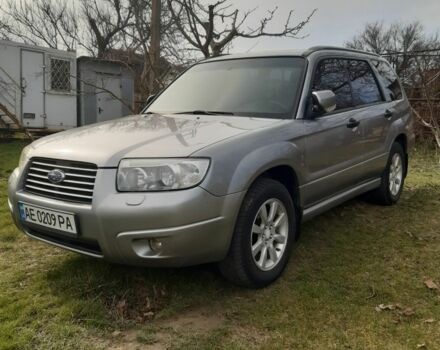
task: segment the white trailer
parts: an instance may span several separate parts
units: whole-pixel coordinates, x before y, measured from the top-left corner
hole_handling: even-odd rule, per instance
[[[0,40],[0,103],[16,116],[24,128],[43,129],[53,131],[77,127],[76,65],[76,53],[29,45],[8,41]],[[0,127],[8,123],[8,119],[0,109]]]

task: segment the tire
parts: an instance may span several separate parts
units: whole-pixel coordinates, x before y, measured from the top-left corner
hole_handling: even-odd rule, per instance
[[[224,277],[236,285],[251,288],[260,288],[268,285],[280,276],[287,264],[295,238],[296,230],[296,220],[294,204],[289,192],[281,183],[269,178],[261,178],[256,181],[249,190],[244,199],[237,220],[229,251],[225,260],[219,263],[219,268]],[[265,207],[268,218],[264,220],[264,211]],[[271,212],[275,213],[271,221]],[[252,253],[253,248],[256,253]]]
[[[407,166],[405,154],[402,146],[400,143],[394,142],[391,149],[386,167],[383,173],[380,187],[371,192],[371,200],[375,203],[382,205],[390,206],[397,203],[403,190]],[[399,159],[400,167],[396,168],[396,159]],[[391,186],[394,180],[394,187],[398,181],[398,189]],[[396,178],[396,173],[400,173],[400,175]]]

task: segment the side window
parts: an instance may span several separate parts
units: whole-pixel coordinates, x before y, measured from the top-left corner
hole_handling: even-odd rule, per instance
[[[403,95],[402,93],[402,89],[398,80],[397,76],[391,67],[387,62],[374,60],[372,62],[375,67],[379,73],[379,78],[384,86],[386,95],[392,100],[397,100],[402,99]]]
[[[349,60],[349,73],[351,85],[353,96],[353,102],[354,106],[358,106],[378,102],[382,100],[381,94],[373,73],[371,68],[366,61],[356,60]]]
[[[337,110],[348,108],[353,106],[352,95],[349,81],[347,65],[349,61],[341,59],[324,59],[319,64],[315,73],[313,84],[313,90],[317,91],[320,90],[331,90],[335,93],[337,101],[336,111]]]

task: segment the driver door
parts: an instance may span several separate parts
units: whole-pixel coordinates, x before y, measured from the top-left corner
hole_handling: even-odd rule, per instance
[[[348,60],[335,58],[322,59],[318,64],[314,74],[312,86],[314,91],[323,90],[331,90],[335,93],[337,102],[335,111],[317,116],[312,119],[305,120],[305,166],[307,182],[304,186],[304,202],[307,206],[311,206],[356,184],[358,179],[356,166],[362,157],[363,149],[362,125],[357,118],[357,112],[353,107],[353,101],[351,87],[348,74]]]

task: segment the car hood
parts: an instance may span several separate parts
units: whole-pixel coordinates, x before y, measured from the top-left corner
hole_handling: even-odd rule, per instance
[[[150,115],[137,115],[68,130],[41,139],[32,143],[30,157],[43,157],[95,163],[100,167],[116,167],[122,158],[151,157],[188,157],[193,153],[207,146],[234,136],[282,122],[282,120],[272,119],[228,116],[180,115],[165,115],[154,114]]]

